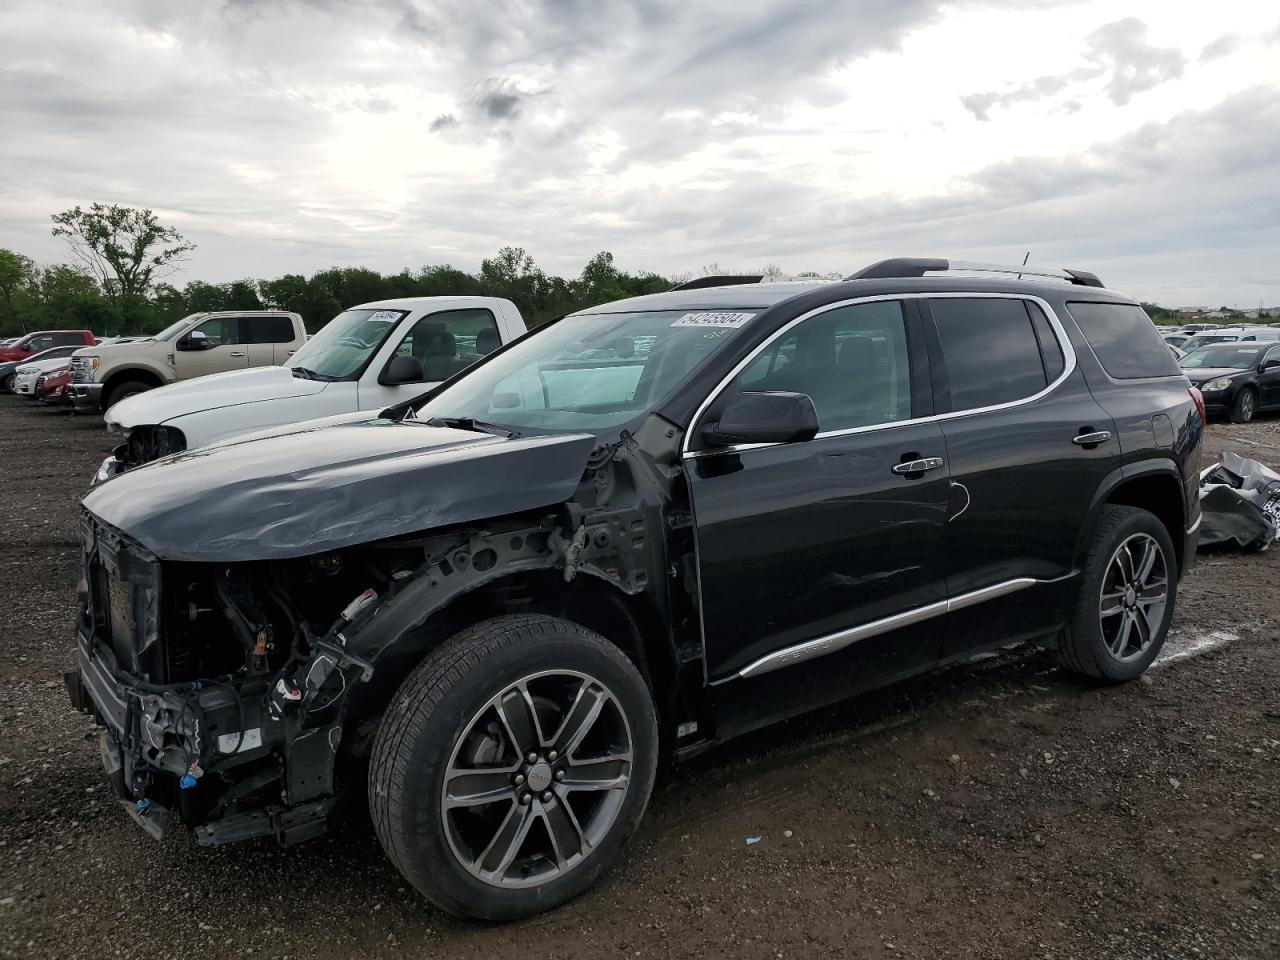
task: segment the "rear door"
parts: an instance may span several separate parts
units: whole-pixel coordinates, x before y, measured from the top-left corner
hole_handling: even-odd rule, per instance
[[[944,537],[948,489],[942,434],[929,415],[924,349],[915,312],[899,300],[835,306],[784,330],[762,348],[708,407],[707,417],[734,391],[801,391],[813,398],[821,430],[812,441],[694,450],[686,457],[695,521],[708,677],[759,676],[780,668],[796,684],[799,665],[808,661],[849,691],[934,662],[945,606]],[[911,474],[900,469],[905,462],[928,459],[927,468]]]
[[[290,317],[282,316],[253,316],[240,318],[240,327],[247,351],[248,365],[256,367],[280,364],[286,359],[288,351],[281,352],[282,346],[290,343],[294,337],[294,328]]]
[[[1059,586],[1052,585],[1072,574],[1079,534],[1101,481],[1121,460],[1113,422],[1091,395],[1066,334],[1047,303],[1026,297],[966,295],[931,297],[924,304],[930,318],[931,369],[950,470],[951,497],[946,535],[946,552],[952,612],[942,653],[948,657],[997,641],[1044,633],[1060,624]]]

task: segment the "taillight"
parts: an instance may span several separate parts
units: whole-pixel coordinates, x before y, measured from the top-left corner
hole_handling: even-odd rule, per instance
[[[1189,392],[1201,420],[1202,424],[1207,424],[1207,416],[1204,398],[1200,390],[1193,386],[1189,388]]]

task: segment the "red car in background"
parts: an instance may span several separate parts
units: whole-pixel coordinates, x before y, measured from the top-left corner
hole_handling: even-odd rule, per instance
[[[65,346],[82,346],[87,347],[95,345],[97,341],[93,333],[86,330],[55,330],[51,331],[39,331],[27,334],[7,346],[0,346],[0,362],[23,360],[35,354],[54,347]]]
[[[69,362],[68,365],[46,373],[40,376],[37,380],[35,390],[35,397],[44,403],[52,405],[69,404],[71,399],[68,390],[71,380],[71,372]]]

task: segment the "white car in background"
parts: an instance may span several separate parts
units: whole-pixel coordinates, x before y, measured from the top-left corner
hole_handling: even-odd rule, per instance
[[[353,307],[336,316],[280,366],[267,366],[204,376],[133,395],[110,406],[105,415],[108,430],[124,434],[125,441],[97,472],[98,481],[167,455],[266,428],[366,410],[372,418],[380,410],[419,395],[526,332],[526,323],[512,301],[490,297],[459,296],[407,298],[379,301]]]
[[[70,356],[44,360],[34,361],[24,364],[16,369],[14,373],[13,393],[28,399],[34,399],[36,381],[41,376],[61,368],[70,367]]]

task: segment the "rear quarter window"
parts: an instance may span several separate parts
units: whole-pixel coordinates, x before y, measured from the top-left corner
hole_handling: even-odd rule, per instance
[[[1116,379],[1133,379],[1150,377],[1179,376],[1181,372],[1171,353],[1145,312],[1137,305],[1089,302],[1068,302],[1067,308],[1085,336],[1106,373]]]

